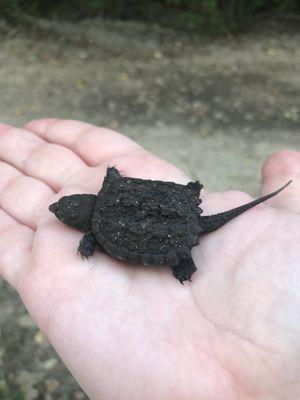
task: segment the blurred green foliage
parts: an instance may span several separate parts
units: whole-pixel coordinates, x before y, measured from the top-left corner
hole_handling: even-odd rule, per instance
[[[293,13],[300,14],[300,0],[158,0],[154,1],[148,0],[71,0],[67,1],[63,0],[0,0],[0,15],[11,21],[21,20],[24,14],[42,17],[56,16],[67,17],[78,19],[98,15],[111,18],[153,20],[159,22],[163,16],[164,24],[170,15],[171,25],[173,19],[183,27],[202,30],[206,29],[216,31],[231,31],[244,30],[255,16],[268,12]]]
[[[23,394],[19,391],[14,391],[14,393],[12,393],[8,386],[6,382],[3,366],[0,359],[0,399],[3,400],[25,400],[25,398]]]
[[[166,0],[165,3],[172,5],[176,5],[182,12],[181,17],[187,27],[194,29],[210,28],[216,31],[224,30],[229,31],[240,31],[246,29],[249,24],[254,17],[260,14],[272,11],[283,13],[294,13],[296,14],[300,12],[300,2],[297,0]]]

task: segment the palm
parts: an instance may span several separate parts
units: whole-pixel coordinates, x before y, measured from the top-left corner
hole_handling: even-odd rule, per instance
[[[125,265],[100,252],[86,261],[77,256],[76,249],[82,234],[63,225],[52,217],[47,209],[48,205],[62,195],[77,192],[97,192],[108,165],[116,165],[125,175],[186,182],[187,178],[173,166],[147,153],[128,139],[81,123],[57,121],[34,122],[30,127],[37,135],[2,128],[0,175],[4,177],[0,184],[1,200],[0,229],[5,238],[1,245],[0,267],[3,275],[16,287],[33,317],[49,338],[60,355],[91,397],[110,399],[232,399],[273,398],[296,399],[300,392],[298,380],[299,370],[300,333],[298,328],[300,271],[299,266],[300,219],[296,213],[263,206],[250,211],[217,232],[201,238],[201,244],[194,251],[194,259],[198,268],[193,284],[180,285],[172,276],[169,268],[151,268]],[[205,194],[204,208],[207,213],[221,211],[248,201],[248,196],[237,191],[221,194]],[[9,151],[14,140],[19,140],[25,162]],[[60,144],[56,148],[43,140]]]

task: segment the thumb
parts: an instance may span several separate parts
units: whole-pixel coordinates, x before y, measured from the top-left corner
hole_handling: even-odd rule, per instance
[[[276,196],[268,201],[270,205],[276,208],[281,208],[288,209],[295,212],[300,213],[300,152],[289,150],[284,150],[273,154],[267,159],[262,168],[262,188],[261,190],[263,195],[272,192],[290,180],[294,181],[278,196]]]

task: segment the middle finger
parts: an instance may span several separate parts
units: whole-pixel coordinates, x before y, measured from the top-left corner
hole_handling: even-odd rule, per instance
[[[76,184],[82,177],[88,168],[87,164],[78,156],[74,152],[62,146],[55,144],[51,144],[32,133],[26,130],[12,127],[1,123],[0,128],[0,139],[1,143],[0,150],[0,158],[7,163],[11,164],[25,174],[41,180],[56,191],[60,190],[65,184]]]

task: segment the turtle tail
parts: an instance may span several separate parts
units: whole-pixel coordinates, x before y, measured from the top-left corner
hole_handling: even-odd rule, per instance
[[[283,186],[277,190],[271,193],[261,197],[248,203],[233,209],[224,212],[209,216],[200,216],[200,223],[203,230],[202,233],[207,233],[212,232],[218,229],[234,218],[238,216],[244,212],[269,199],[276,195],[286,188],[292,181],[291,180]]]

